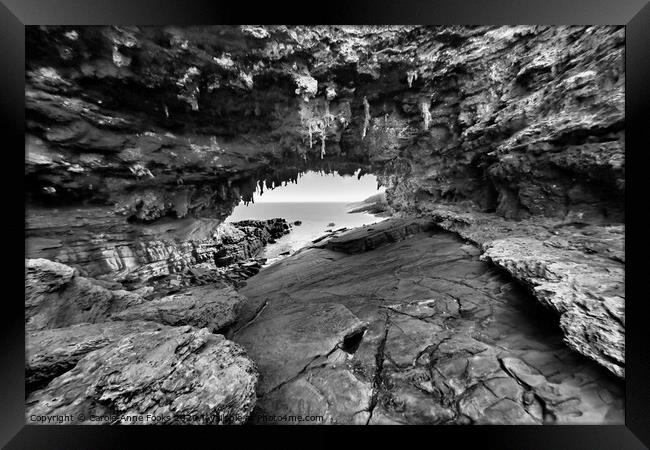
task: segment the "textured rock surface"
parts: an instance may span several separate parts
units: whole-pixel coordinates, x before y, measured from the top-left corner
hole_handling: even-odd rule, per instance
[[[209,219],[170,221],[147,226],[126,223],[123,218],[112,216],[100,208],[69,209],[63,210],[36,209],[28,211],[26,251],[28,257],[49,259],[78,268],[89,276],[120,281],[132,287],[147,285],[173,274],[181,274],[191,268],[208,269],[215,273],[228,274],[230,264],[246,261],[256,256],[268,242],[289,232],[290,226],[282,219],[273,219],[266,221],[247,221],[240,224],[223,223]]]
[[[599,226],[573,223],[561,224],[540,218],[513,222],[462,208],[438,206],[427,211],[427,217],[431,217],[438,226],[458,234],[483,249],[482,258],[501,267],[529,287],[534,296],[560,316],[560,324],[565,336],[565,341],[570,347],[591,358],[622,378],[625,373],[625,358],[624,225]]]
[[[57,376],[73,368],[81,358],[88,353],[119,341],[127,335],[138,332],[158,330],[163,329],[161,325],[153,322],[137,321],[129,321],[125,322],[108,322],[93,324],[78,324],[67,327],[28,332],[26,336],[26,356],[25,377],[28,393],[36,388],[40,388]]]
[[[276,305],[266,314],[245,328],[245,333],[240,332],[238,342],[253,352],[249,355],[257,362],[264,375],[260,382],[259,392],[263,394],[288,382],[316,359],[326,357],[338,348],[345,347],[346,342],[363,333],[366,325],[341,304],[332,304],[322,303],[317,305],[289,300],[290,305],[280,308]]]
[[[260,358],[260,386],[257,407],[250,419],[255,423],[282,423],[278,416],[322,415],[324,423],[494,424],[585,423],[623,423],[624,385],[617,377],[564,346],[556,318],[507,275],[479,259],[480,251],[446,232],[419,232],[360,254],[312,247],[264,269],[241,290],[257,308],[244,311],[241,323],[233,330],[232,339],[241,343],[254,358]],[[328,324],[333,316],[308,313],[336,306],[342,313],[339,328]],[[341,327],[357,322],[366,324],[364,334],[355,333],[342,341]]]
[[[505,268],[517,278],[531,285],[537,298],[560,314],[560,325],[564,332],[569,346],[597,361],[617,375],[624,376],[625,364],[625,314],[624,285],[621,281],[624,277],[624,267],[605,261],[597,266],[595,257],[586,261],[584,255],[578,252],[559,251],[537,240],[521,238],[497,240],[489,243],[484,254],[485,258]]]
[[[348,213],[353,213],[366,212],[380,216],[389,216],[390,214],[389,207],[387,202],[385,193],[379,193],[368,198],[361,202],[352,203],[348,205]]]
[[[111,319],[128,321],[137,320],[145,320],[173,326],[188,325],[200,328],[207,328],[211,331],[216,332],[233,323],[236,319],[246,299],[235,291],[231,286],[206,285],[198,287],[189,288],[180,293],[153,300],[133,306],[113,315]]]
[[[142,417],[139,423],[154,424],[174,423],[179,424],[236,424],[245,422],[255,403],[255,391],[258,375],[254,364],[239,346],[207,330],[188,327],[162,327],[156,331],[152,330],[129,334],[122,339],[101,349],[86,354],[73,369],[56,378],[43,389],[32,393],[27,399],[26,417],[47,415],[72,414],[75,423],[98,424],[105,423],[133,423],[128,417]]]
[[[107,321],[111,314],[145,301],[142,297],[134,293],[123,290],[111,290],[104,286],[111,284],[79,276],[70,266],[43,259],[28,259],[24,262],[26,266],[25,283],[25,326],[28,331],[62,327],[77,323]]]
[[[420,26],[218,27],[33,27],[27,28],[26,131],[27,256],[56,260],[87,271],[87,275],[128,282],[134,288],[193,266],[213,270],[232,262],[228,248],[212,234],[241,198],[248,202],[256,187],[268,189],[296,179],[297,173],[310,169],[336,170],[347,175],[360,168],[378,175],[391,210],[406,214],[422,214],[480,245],[488,258],[531,287],[535,297],[558,313],[567,344],[623,377],[624,373],[624,123],[624,28],[611,26],[510,26],[504,27]],[[232,249],[248,249],[234,259],[250,258],[263,240],[251,245],[232,242]]]
[[[224,217],[242,194],[249,199],[258,179],[271,186],[290,179],[310,161],[324,156],[325,165],[341,161],[374,164],[387,188],[389,204],[397,209],[416,209],[434,201],[463,201],[511,218],[544,215],[594,221],[621,220],[624,183],[624,28],[616,27],[555,26],[481,27],[442,26],[438,27],[275,27],[30,27],[27,34],[28,62],[26,94],[27,118],[27,176],[32,199],[88,199],[103,202],[136,221],[150,221],[168,215],[180,217],[187,215]]]
[[[389,243],[399,241],[410,235],[422,231],[431,229],[433,225],[432,221],[426,219],[398,219],[388,220],[374,224],[361,227],[352,230],[337,234],[316,244],[315,246],[348,253],[358,253],[371,250]]]

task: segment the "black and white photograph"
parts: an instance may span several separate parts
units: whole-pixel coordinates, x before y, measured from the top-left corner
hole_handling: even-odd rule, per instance
[[[1,107],[8,135],[17,134],[18,145],[4,144],[6,155],[18,155],[18,166],[4,159],[5,199],[16,198],[24,213],[4,206],[5,219],[18,223],[4,241],[24,253],[24,269],[7,250],[5,303],[19,312],[6,311],[0,403],[5,411],[0,444],[9,449],[141,448],[130,430],[146,436],[147,447],[170,446],[173,432],[188,449],[206,441],[226,446],[225,431],[246,439],[279,429],[290,433],[261,442],[295,442],[307,447],[338,430],[423,430],[434,446],[461,448],[474,435],[473,449],[647,449],[648,363],[644,276],[626,274],[626,252],[632,267],[643,267],[644,237],[633,225],[647,201],[627,197],[645,190],[629,183],[645,179],[639,157],[647,146],[650,4],[625,5],[607,17],[605,2],[535,5],[532,15],[513,2],[425,8],[406,1],[402,7],[319,4],[302,21],[285,16],[283,6],[250,7],[250,18],[224,3],[160,1],[158,12],[149,1],[110,6],[95,0],[53,2],[3,0],[0,9],[3,67]],[[24,219],[24,241],[12,237]],[[292,434],[307,429],[308,440]],[[120,440],[112,431],[129,430]]]
[[[25,403],[27,424],[468,424],[624,424],[625,364],[625,28],[620,26],[334,26],[106,26],[26,26],[25,95]]]

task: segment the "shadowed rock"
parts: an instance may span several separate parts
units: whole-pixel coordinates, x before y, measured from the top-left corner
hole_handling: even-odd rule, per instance
[[[560,325],[565,335],[565,340],[570,347],[596,361],[618,376],[625,377],[625,303],[623,279],[625,270],[621,265],[607,261],[597,265],[598,259],[592,258],[585,264],[583,254],[575,251],[559,250],[532,239],[504,239],[490,242],[486,246],[484,257],[507,270],[515,277],[530,285],[535,295],[543,304],[557,312],[560,317]]]
[[[317,344],[305,353],[319,355],[308,368],[293,346],[285,366],[305,370],[261,399],[261,411],[319,410],[328,422],[405,423],[510,423],[621,422],[622,396],[619,383],[564,346],[563,342],[620,377],[624,376],[625,29],[616,26],[279,26],[133,27],[29,27],[26,32],[26,249],[29,257],[55,260],[82,270],[54,267],[27,273],[26,329],[49,329],[80,322],[98,322],[142,302],[140,297],[87,277],[105,277],[135,288],[171,276],[174,290],[187,285],[181,274],[191,268],[218,274],[226,267],[254,257],[277,227],[250,223],[240,226],[221,223],[241,200],[251,201],[255,191],[295,181],[305,170],[372,171],[385,188],[389,210],[405,217],[421,215],[480,247],[484,257],[527,285],[535,299],[477,260],[481,251],[449,237],[422,237],[419,225],[394,222],[327,237],[275,267],[262,270],[243,291],[248,298],[232,328],[243,338],[272,316],[271,332],[286,325],[276,308],[302,307],[301,320],[310,323],[305,302],[334,304],[346,331],[350,314],[369,326],[361,341],[329,331],[325,342],[342,341],[323,357]],[[259,268],[240,266],[238,280],[252,276]],[[263,372],[281,371],[267,358]],[[525,310],[525,301],[551,309]]]
[[[560,323],[567,345],[602,365],[619,377],[625,377],[625,305],[624,272],[625,268],[624,229],[622,225],[602,226],[559,222],[540,218],[519,221],[515,224],[507,220],[457,207],[438,205],[427,211],[427,216],[432,218],[437,226],[456,233],[479,246],[483,251],[482,258],[501,267],[523,283],[540,302],[555,312],[560,318]]]

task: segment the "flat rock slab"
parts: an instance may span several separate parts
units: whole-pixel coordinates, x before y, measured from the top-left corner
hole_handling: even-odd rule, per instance
[[[245,327],[236,334],[238,342],[250,350],[249,354],[258,365],[264,375],[261,379],[258,391],[263,394],[277,388],[293,378],[304,369],[319,358],[325,358],[338,348],[346,348],[346,343],[363,333],[367,324],[361,321],[344,306],[338,303],[309,303],[297,302],[288,299],[275,302],[266,308],[257,320]]]
[[[103,348],[120,340],[125,336],[137,332],[161,330],[163,327],[159,323],[140,321],[129,321],[117,322],[112,321],[96,324],[76,324],[68,327],[28,332],[26,336],[26,349],[25,381],[29,392],[38,387],[42,387],[54,378],[73,368],[81,358],[92,351]]]
[[[206,285],[187,289],[180,293],[168,296],[136,305],[113,315],[113,320],[142,320],[153,321],[172,326],[189,325],[201,328],[205,327],[215,332],[233,323],[236,319],[246,299],[235,291],[232,287],[225,285]]]
[[[325,248],[310,248],[259,271],[240,292],[249,299],[250,306],[233,336],[260,364],[261,380],[256,409],[249,420],[254,423],[287,423],[283,417],[293,418],[290,423],[446,424],[506,424],[623,423],[624,383],[599,365],[565,346],[557,315],[543,307],[527,290],[501,269],[479,259],[481,251],[446,232],[418,232],[360,253],[346,253]],[[332,324],[318,317],[321,306],[349,318]],[[346,330],[355,328],[339,324],[366,323],[364,332],[345,339]]]
[[[168,424],[238,424],[246,421],[255,404],[255,392],[258,376],[255,365],[240,346],[208,330],[186,327],[170,327],[128,334],[119,341],[84,355],[73,369],[57,377],[43,389],[33,392],[26,400],[26,418],[70,414],[74,423],[91,424],[123,423]]]
[[[332,237],[329,239],[319,242],[316,246],[322,248],[327,248],[333,250],[352,254],[371,250],[388,243],[395,242],[404,239],[409,235],[422,231],[429,230],[433,227],[433,222],[427,219],[406,219],[394,218],[374,224],[357,228]]]

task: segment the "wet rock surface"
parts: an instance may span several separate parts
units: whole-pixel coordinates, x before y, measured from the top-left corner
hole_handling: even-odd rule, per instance
[[[316,244],[316,247],[326,248],[347,253],[359,253],[371,250],[386,244],[404,239],[407,236],[433,227],[433,222],[425,218],[426,219],[398,219],[388,220],[371,225],[367,225],[348,231],[336,234]]]
[[[251,301],[230,336],[260,360],[260,383],[257,406],[250,419],[255,423],[269,423],[279,415],[321,415],[325,423],[493,424],[590,423],[623,423],[623,384],[599,365],[566,347],[555,313],[544,308],[521,286],[501,270],[479,259],[480,251],[446,232],[421,231],[359,254],[312,247],[264,269],[240,291]],[[336,315],[316,313],[321,310],[338,311]]]
[[[26,417],[47,415],[72,414],[75,423],[91,424],[132,423],[122,416],[139,416],[143,418],[140,424],[237,424],[245,422],[254,405],[257,374],[255,366],[240,346],[208,331],[187,327],[166,327],[127,334],[121,339],[100,349],[88,353],[79,360],[74,368],[57,377],[44,388],[32,393],[26,400]]]
[[[426,213],[438,226],[455,233],[480,247],[483,252],[481,257],[501,267],[528,287],[531,293],[543,304],[555,311],[560,317],[560,325],[565,337],[565,341],[570,347],[594,360],[619,377],[625,377],[625,303],[624,276],[625,267],[624,225],[599,226],[582,223],[562,223],[540,218],[513,222],[462,208],[449,206],[437,206]]]

